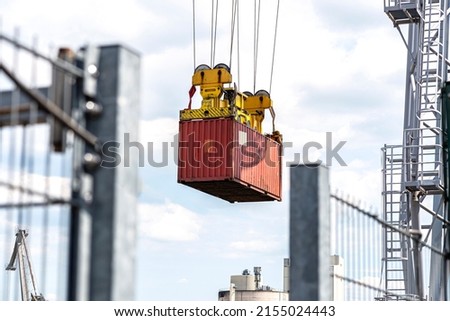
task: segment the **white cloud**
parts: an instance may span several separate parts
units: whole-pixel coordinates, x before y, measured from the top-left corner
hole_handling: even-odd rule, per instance
[[[21,173],[17,171],[8,171],[4,168],[0,168],[0,203],[8,202],[9,203],[32,202],[41,202],[45,201],[45,196],[57,199],[70,199],[70,181],[68,178],[53,176],[48,177],[37,174],[32,174],[25,172]],[[19,189],[11,188],[11,186],[25,188],[25,191],[20,191]]]
[[[254,239],[255,240],[243,241],[238,241],[230,243],[230,248],[234,250],[246,252],[269,252],[278,248],[278,244],[272,240],[268,240]]]
[[[154,23],[159,20],[157,16],[153,15],[147,10],[143,6],[139,1],[132,0],[127,2],[95,0],[85,1],[79,1],[76,6],[72,6],[69,11],[66,5],[59,1],[53,0],[44,0],[40,2],[22,0],[18,1],[11,1],[7,7],[8,11],[8,23],[14,23],[24,28],[29,32],[36,30],[45,31],[44,37],[49,37],[60,42],[75,41],[79,43],[97,41],[101,39],[126,38],[133,40],[146,24]],[[36,19],[37,15],[43,17],[42,19]]]
[[[331,171],[331,175],[333,183],[332,188],[337,189],[341,192],[348,194],[357,199],[362,201],[365,204],[370,204],[375,209],[372,211],[379,212],[381,209],[381,202],[380,204],[381,196],[382,180],[381,171],[374,171],[366,166],[363,169],[360,162],[356,162],[356,166],[350,166],[346,168],[341,168]],[[332,190],[333,193],[337,191]]]
[[[237,240],[229,242],[226,247],[226,251],[221,254],[223,257],[234,259],[239,258],[258,257],[262,256],[267,257],[276,252],[279,257],[282,257],[281,251],[282,252],[285,244],[281,241],[287,241],[280,236],[273,233],[265,233],[254,231],[253,229],[249,229]]]
[[[185,284],[189,283],[189,280],[186,278],[182,278],[178,279],[177,283],[180,284]]]
[[[147,145],[148,142],[153,142],[156,148],[161,148],[163,142],[168,142],[169,144],[174,141],[174,137],[178,132],[178,119],[176,118],[163,117],[150,120],[144,120],[140,121],[140,139],[141,143]]]
[[[163,204],[139,204],[140,233],[152,239],[163,241],[192,241],[198,239],[202,226],[202,221],[199,215],[178,204],[167,202]]]

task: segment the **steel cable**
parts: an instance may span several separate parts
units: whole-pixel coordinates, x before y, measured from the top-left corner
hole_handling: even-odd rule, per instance
[[[233,0],[232,3],[232,7],[231,12],[232,10],[231,25],[231,33],[230,50],[230,54],[229,67],[231,71],[232,65],[233,48],[234,42],[234,34],[236,21],[237,9],[237,0]]]
[[[277,38],[278,28],[279,12],[280,4],[280,0],[278,0],[277,5],[276,15],[275,26],[274,36],[273,47],[272,57],[271,70],[270,78],[269,93],[271,93],[272,83],[274,69],[275,57],[276,44]]]
[[[237,15],[237,65],[238,83],[238,88],[240,88],[240,46],[240,21],[239,0],[237,0],[237,9],[236,7]]]
[[[195,4],[195,0],[192,0],[192,4],[193,10],[192,9],[193,19],[193,60],[194,66],[193,70],[195,70],[197,66],[196,63],[196,17]]]
[[[218,6],[218,0],[212,0],[212,4],[211,9],[212,9],[211,14],[211,33],[210,38],[211,36],[211,42],[210,47],[211,45],[210,53],[211,57],[210,58],[210,62],[211,68],[213,68],[215,63],[215,51],[216,47],[217,27]]]
[[[259,35],[260,7],[260,0],[255,0],[254,3],[254,58],[254,68],[253,91],[255,94],[256,90],[257,67],[258,57],[259,39]]]

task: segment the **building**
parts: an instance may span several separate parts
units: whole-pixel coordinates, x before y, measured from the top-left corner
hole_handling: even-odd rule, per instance
[[[343,258],[337,255],[331,255],[331,261],[330,272],[332,280],[331,284],[332,288],[332,301],[344,301],[345,289],[344,279],[335,276],[344,276],[344,262]]]
[[[241,275],[232,275],[230,278],[230,288],[218,291],[218,301],[289,301],[290,258],[285,258],[283,262],[283,290],[278,290],[262,284],[261,267],[254,267],[254,273],[251,275],[249,270],[245,269]],[[330,276],[332,279],[332,301],[344,301],[344,279],[335,276],[344,276],[344,263],[343,258],[337,255],[330,256]]]
[[[262,284],[261,267],[254,267],[254,275],[250,274],[250,270],[245,269],[241,275],[232,275],[230,278],[230,285],[229,289],[219,291],[218,296],[219,301],[288,301],[288,292],[277,290]]]

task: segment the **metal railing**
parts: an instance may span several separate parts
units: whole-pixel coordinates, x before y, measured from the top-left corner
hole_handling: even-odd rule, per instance
[[[334,277],[338,278],[344,281],[344,300],[348,301],[359,300],[373,300],[384,291],[381,283],[382,255],[382,227],[377,220],[379,219],[377,215],[373,214],[370,209],[366,210],[362,208],[362,203],[356,201],[347,195],[337,192],[331,195],[332,233],[334,236],[332,240],[332,254],[337,255],[343,259],[343,274],[335,273]]]
[[[417,2],[417,0],[385,0],[384,3],[385,8],[402,6],[403,5],[415,5]]]
[[[403,161],[403,165],[405,168],[405,173],[409,173],[405,176],[407,182],[417,182],[418,185],[422,185],[426,189],[432,188],[436,190],[441,189],[443,184],[442,180],[443,174],[443,153],[442,138],[441,130],[437,127],[431,128],[409,129],[404,131],[406,136],[416,137],[412,143],[404,146],[403,155],[409,155],[411,156]]]
[[[423,300],[434,299],[427,295],[422,298],[404,291],[399,292],[391,285],[389,289],[386,282],[385,263],[388,258],[384,246],[384,234],[387,230],[394,231],[399,235],[409,244],[417,244],[422,252],[422,260],[424,268],[423,274],[427,276],[434,272],[430,270],[432,255],[443,263],[446,257],[443,251],[430,245],[430,233],[424,233],[424,237],[411,230],[386,221],[369,207],[363,206],[361,202],[341,193],[337,192],[331,195],[331,209],[334,240],[334,254],[343,258],[344,266],[344,275],[335,273],[334,277],[344,280],[344,300]],[[400,266],[397,271],[393,269],[389,277],[393,282],[397,278],[397,284],[399,289],[413,288],[416,284],[408,284],[407,270]],[[429,286],[429,279],[425,278],[423,286],[426,290]]]

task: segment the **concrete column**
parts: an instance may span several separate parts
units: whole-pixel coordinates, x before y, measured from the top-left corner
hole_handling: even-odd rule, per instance
[[[134,300],[136,233],[138,182],[138,160],[137,149],[125,146],[125,134],[129,135],[129,141],[138,142],[139,124],[140,72],[140,58],[138,54],[122,46],[114,45],[100,47],[98,89],[97,100],[103,107],[103,112],[97,117],[87,118],[87,128],[103,142],[113,141],[119,142],[118,153],[121,159],[116,165],[109,168],[99,167],[93,171],[93,194],[91,207],[92,217],[92,232],[90,272],[90,300]],[[124,161],[129,159],[129,165]]]
[[[330,253],[330,198],[328,172],[326,167],[314,164],[306,165],[291,165],[290,172],[290,274],[289,286],[291,301],[306,301],[331,300]]]

